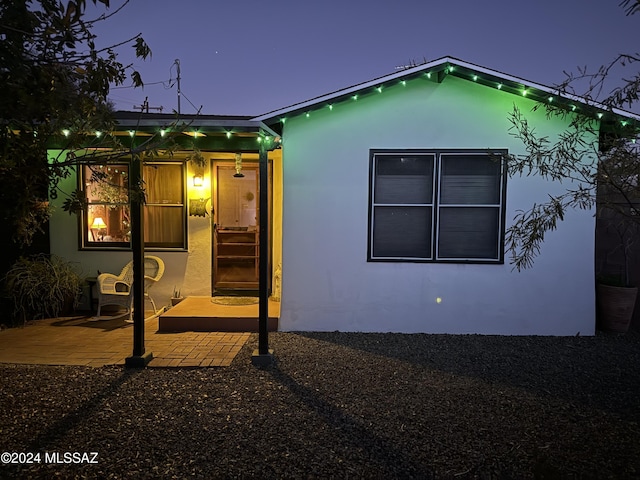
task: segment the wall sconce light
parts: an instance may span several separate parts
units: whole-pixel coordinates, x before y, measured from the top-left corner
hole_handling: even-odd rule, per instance
[[[202,174],[195,174],[193,177],[193,186],[198,188],[203,187],[204,182],[204,178]]]
[[[236,172],[233,176],[237,178],[243,178],[244,174],[241,173],[242,169],[242,157],[241,153],[236,153],[235,156],[235,168]]]

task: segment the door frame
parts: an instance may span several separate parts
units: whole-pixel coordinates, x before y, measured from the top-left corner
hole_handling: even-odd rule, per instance
[[[218,167],[235,167],[235,159],[231,156],[227,158],[210,158],[209,165],[211,184],[212,207],[211,224],[211,280],[211,295],[243,295],[258,296],[258,281],[255,288],[223,287],[216,287],[217,261],[217,234],[216,230],[218,221]],[[267,291],[270,296],[272,288],[273,224],[273,161],[268,159],[268,178],[267,182],[268,190],[268,237],[267,280]],[[256,239],[258,250],[256,261],[259,262],[259,244],[258,239],[261,226],[259,222],[260,213],[259,206],[260,191],[259,193],[260,177],[259,160],[256,155],[243,154],[243,168],[255,168],[257,188],[256,195]]]

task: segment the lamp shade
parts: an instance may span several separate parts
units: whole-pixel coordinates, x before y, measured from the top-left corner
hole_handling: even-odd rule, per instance
[[[96,229],[102,229],[107,227],[102,217],[96,217],[93,222],[91,226],[91,228]]]

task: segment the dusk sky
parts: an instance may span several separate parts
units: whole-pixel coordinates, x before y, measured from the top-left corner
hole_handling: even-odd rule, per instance
[[[176,59],[181,63],[182,113],[194,113],[202,106],[202,113],[228,115],[258,115],[393,72],[397,66],[449,56],[549,86],[556,85],[564,79],[563,70],[576,71],[578,66],[596,67],[613,59],[617,54],[640,52],[640,15],[626,17],[617,0],[470,0],[448,1],[407,0],[381,1],[377,0],[269,1],[246,0],[241,2],[212,0],[152,1],[132,0],[120,13],[95,28],[98,45],[107,46],[142,32],[154,55],[145,62],[134,59],[130,45],[117,50],[122,63],[134,62],[146,85],[144,89],[114,88],[110,97],[117,109],[133,110],[148,97],[150,107],[163,107],[166,114],[177,108]],[[125,1],[112,0],[111,12]]]

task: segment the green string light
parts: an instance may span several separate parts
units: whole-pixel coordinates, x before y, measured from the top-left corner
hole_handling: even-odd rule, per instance
[[[529,96],[530,89],[523,86],[520,94],[524,97]],[[455,67],[450,65],[445,68],[444,72],[448,74],[454,71]],[[382,84],[374,88],[378,93],[382,93],[384,86]],[[499,90],[503,90],[504,83],[497,83],[495,87]],[[556,100],[554,96],[548,96],[547,99],[548,103],[552,103]],[[359,94],[354,94],[350,96],[353,101],[357,101],[359,98]],[[473,74],[471,77],[474,82],[479,81],[479,75]],[[602,112],[597,113],[597,118],[602,119],[605,114]],[[305,111],[305,117],[310,119],[311,111]],[[333,111],[334,104],[326,104],[330,111]],[[399,82],[404,86],[406,86],[408,80],[404,79]],[[571,107],[571,111],[576,111],[578,108],[574,103]],[[424,72],[423,74],[430,79],[431,77],[431,72]],[[62,133],[66,136],[70,135],[68,130],[63,130]],[[226,131],[227,138],[230,138],[232,134],[230,131]],[[286,121],[286,118],[282,117],[280,120],[283,125]],[[623,127],[627,125],[627,121],[620,121]],[[134,136],[135,132],[129,131],[130,135]],[[161,135],[164,136],[165,130],[161,130]],[[197,137],[198,133],[194,131],[194,136]],[[100,132],[96,132],[96,136],[100,136]]]

